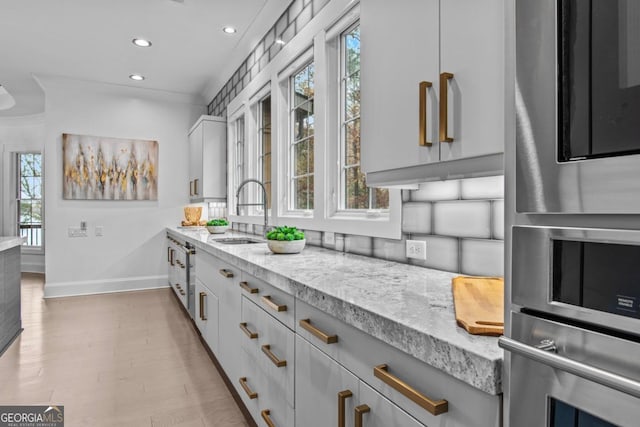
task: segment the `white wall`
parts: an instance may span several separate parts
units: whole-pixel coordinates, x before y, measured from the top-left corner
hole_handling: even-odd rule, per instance
[[[2,168],[1,183],[2,193],[0,215],[0,223],[2,227],[2,235],[16,235],[15,223],[16,219],[12,212],[16,212],[15,191],[12,185],[13,181],[11,175],[14,171],[11,152],[28,151],[43,151],[45,130],[44,123],[44,115],[34,115],[19,117],[0,117],[0,144],[2,148]],[[23,251],[21,259],[22,271],[44,273],[45,258],[44,253],[36,253]]]
[[[183,216],[182,208],[188,204],[188,159],[187,134],[190,127],[204,111],[204,105],[197,105],[192,98],[179,94],[45,76],[37,76],[45,92],[45,164],[46,278],[45,297],[117,291],[167,286],[164,243],[165,239],[164,227],[178,224]],[[159,144],[158,189],[158,201],[71,201],[62,199],[62,133],[157,140]],[[81,221],[88,221],[88,238],[69,238],[67,230],[69,226],[79,227]],[[104,226],[104,237],[95,237],[95,226]]]

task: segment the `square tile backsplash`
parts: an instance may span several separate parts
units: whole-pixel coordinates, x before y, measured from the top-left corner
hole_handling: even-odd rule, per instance
[[[472,275],[489,276],[504,276],[504,190],[504,176],[497,176],[444,181],[437,181],[421,184],[417,190],[403,191],[402,226],[402,239],[394,240],[346,234],[335,234],[335,245],[324,245],[329,249],[390,260],[435,269]],[[406,254],[406,240],[421,240],[427,243],[427,260],[407,259]],[[323,246],[323,233],[319,231],[305,230],[307,234],[307,245]],[[251,231],[251,227],[234,224],[235,229]]]

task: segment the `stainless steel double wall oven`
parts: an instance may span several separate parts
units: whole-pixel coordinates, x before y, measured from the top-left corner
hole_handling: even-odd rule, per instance
[[[509,370],[508,422],[511,427],[579,427],[640,426],[640,0],[516,0],[516,97],[517,131],[515,171],[516,182],[515,221],[511,230],[511,293],[508,334],[499,343],[507,352]]]

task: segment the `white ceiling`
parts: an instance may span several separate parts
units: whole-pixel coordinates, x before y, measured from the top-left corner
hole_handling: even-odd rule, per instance
[[[32,75],[55,75],[87,80],[176,92],[199,96],[203,104],[209,102],[230,76],[220,73],[231,73],[257,43],[292,0],[184,0],[180,2],[169,0],[0,0],[0,83],[15,97],[17,105],[10,110],[0,111],[0,116],[18,116],[41,113],[44,109],[44,95]],[[130,43],[134,37],[148,38],[154,45],[150,48],[139,48]],[[144,82],[134,82],[127,77],[135,72],[147,77]],[[239,32],[230,36],[223,33],[222,28],[228,25],[236,27]]]

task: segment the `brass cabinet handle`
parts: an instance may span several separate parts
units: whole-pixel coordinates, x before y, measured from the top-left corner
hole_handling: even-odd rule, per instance
[[[282,312],[287,311],[287,306],[285,305],[279,305],[275,303],[270,295],[267,295],[262,297],[262,301],[269,307],[275,311],[278,312]]]
[[[193,181],[190,181],[189,184],[189,195],[191,196],[195,195],[193,193]]]
[[[299,321],[299,325],[303,328],[322,341],[327,344],[332,344],[338,342],[338,335],[329,335],[312,325],[310,319],[303,319]]]
[[[357,427],[363,427],[363,415],[366,413],[370,412],[370,408],[367,404],[363,404],[358,406],[355,408],[355,421],[354,426]]]
[[[194,189],[193,191],[194,195],[198,195],[199,194],[198,191],[198,183],[199,179],[195,179],[194,182]]]
[[[427,128],[427,95],[428,89],[432,87],[432,83],[427,81],[423,81],[419,83],[419,145],[428,147],[433,145],[428,139]]]
[[[249,398],[250,399],[254,399],[258,397],[258,393],[251,390],[247,384],[247,378],[242,376],[239,380],[241,386],[246,393]]]
[[[171,249],[170,247],[166,248],[168,249],[167,254],[167,260],[169,264],[171,261]]]
[[[374,376],[420,406],[429,412],[433,415],[439,415],[448,412],[448,402],[445,400],[440,400],[434,401],[425,396],[409,385],[398,378],[392,375],[388,371],[388,366],[385,364],[374,367]]]
[[[175,251],[174,249],[170,249],[170,262],[171,266],[173,266],[175,265],[175,261],[174,257]]]
[[[254,294],[259,293],[259,289],[257,288],[251,288],[248,283],[249,282],[243,281],[239,283],[239,286],[247,292],[251,294]]]
[[[181,289],[180,292],[180,294],[184,296],[186,294],[184,290]]]
[[[278,368],[282,367],[286,367],[287,363],[286,360],[282,360],[277,357],[276,355],[271,352],[270,345],[264,345],[260,348],[262,348],[263,353],[267,355],[269,358]]]
[[[227,269],[221,269],[220,268],[219,273],[226,278],[233,278],[234,276],[233,272]]]
[[[207,295],[205,292],[201,292],[200,291],[199,296],[200,313],[199,315],[201,320],[206,321],[207,319],[206,315],[203,309],[205,303],[205,299]]]
[[[263,419],[266,423],[268,427],[275,427],[275,425],[271,419],[270,416],[270,410],[264,410],[260,412]]]
[[[343,390],[338,393],[338,427],[345,427],[345,403],[346,399],[354,396],[350,390]]]
[[[440,142],[446,142],[450,143],[454,141],[453,138],[448,136],[448,83],[455,75],[451,73],[444,72],[440,74],[440,107],[439,114],[440,118],[439,127]]]
[[[239,324],[240,325],[240,329],[251,339],[256,339],[258,338],[258,334],[257,332],[253,332],[248,329],[247,324],[248,323],[244,322]]]

